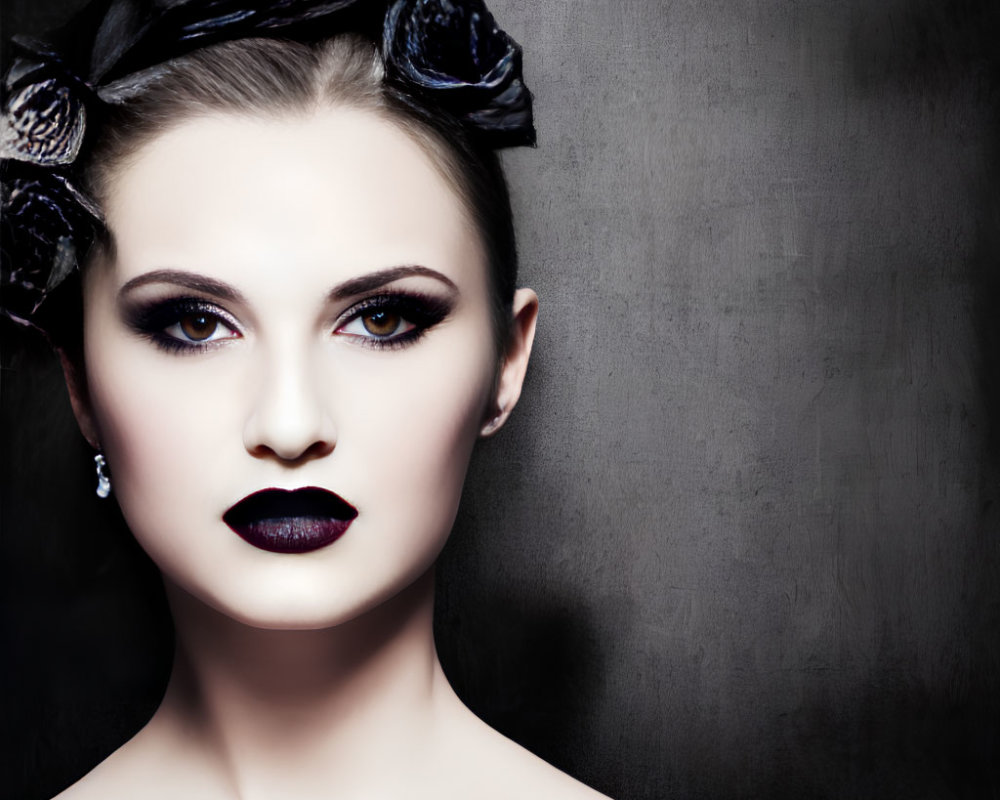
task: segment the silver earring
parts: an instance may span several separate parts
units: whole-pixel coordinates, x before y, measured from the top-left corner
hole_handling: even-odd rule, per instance
[[[94,458],[98,482],[96,490],[97,497],[104,499],[108,497],[111,492],[111,482],[106,470],[107,466],[106,461],[103,454],[97,454]]]

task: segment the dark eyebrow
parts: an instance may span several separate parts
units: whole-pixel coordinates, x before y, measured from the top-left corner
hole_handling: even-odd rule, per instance
[[[337,285],[329,293],[327,298],[331,301],[337,301],[374,290],[401,278],[412,276],[423,276],[438,280],[454,292],[458,291],[456,284],[445,275],[435,270],[420,265],[410,265],[389,268],[350,279]]]
[[[244,298],[240,292],[228,284],[199,274],[185,271],[163,269],[152,271],[131,279],[120,288],[119,295],[124,295],[138,287],[152,283],[168,283],[204,293],[231,302],[243,302]],[[328,300],[336,301],[368,292],[405,277],[414,276],[423,276],[438,280],[454,292],[458,292],[458,287],[450,278],[435,270],[417,265],[408,265],[389,268],[350,279],[335,286],[328,294]]]
[[[243,302],[243,296],[238,290],[226,283],[195,273],[184,271],[161,269],[140,275],[126,282],[119,291],[119,297],[139,287],[151,283],[168,283],[213,296],[219,299],[238,303]]]

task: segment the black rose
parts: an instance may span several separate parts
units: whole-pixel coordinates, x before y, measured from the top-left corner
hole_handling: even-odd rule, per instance
[[[397,0],[388,10],[384,28],[383,55],[391,75],[420,90],[436,103],[485,133],[495,146],[534,144],[535,134],[532,123],[531,94],[522,82],[520,46],[496,25],[492,16],[482,1],[454,2],[447,0]]]
[[[57,287],[78,265],[78,258],[86,252],[100,223],[92,206],[62,177],[43,170],[34,170],[32,174],[12,176],[3,182],[0,239],[2,243],[3,307],[9,314],[22,322],[30,319],[47,294]]]

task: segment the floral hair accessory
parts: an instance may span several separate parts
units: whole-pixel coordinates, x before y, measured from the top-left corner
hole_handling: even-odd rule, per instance
[[[79,191],[81,153],[85,153],[104,108],[125,102],[165,71],[166,62],[200,47],[245,37],[276,36],[310,42],[348,31],[364,33],[380,45],[388,79],[404,98],[452,116],[486,146],[495,148],[535,143],[530,94],[521,78],[521,49],[494,21],[482,0],[241,0],[94,0],[70,24],[41,40],[21,36],[12,39],[18,55],[4,82],[4,112],[0,122],[2,201],[0,239],[0,311],[18,322],[29,325],[45,298],[81,264],[104,223],[99,210]]]
[[[387,65],[401,82],[413,87],[485,134],[494,147],[534,145],[535,133],[532,123],[531,95],[521,79],[521,48],[499,27],[481,0],[459,3],[442,0],[399,0],[389,8],[384,28],[383,54]]]
[[[79,264],[81,243],[88,245],[101,226],[100,213],[64,176],[44,170],[25,171],[17,170],[20,174],[2,183],[2,231],[0,240],[3,280],[2,311],[16,322],[31,325],[30,319],[47,295],[67,278]]]

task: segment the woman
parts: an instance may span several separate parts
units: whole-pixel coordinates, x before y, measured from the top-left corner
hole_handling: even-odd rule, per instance
[[[60,44],[19,42],[25,53],[10,72],[5,126],[5,306],[12,317],[45,330],[60,352],[77,421],[96,454],[98,495],[116,497],[133,534],[161,571],[176,630],[176,660],[164,700],[145,728],[60,797],[547,797],[598,797],[485,726],[459,702],[441,671],[432,638],[433,565],[454,520],[469,457],[477,439],[499,430],[517,402],[533,340],[538,298],[528,289],[514,290],[514,248],[508,199],[492,147],[532,142],[529,95],[520,80],[519,51],[480,4],[301,2],[244,7],[204,0],[151,8],[138,2],[97,3],[72,25]],[[76,266],[82,269],[82,336],[75,313]]]

